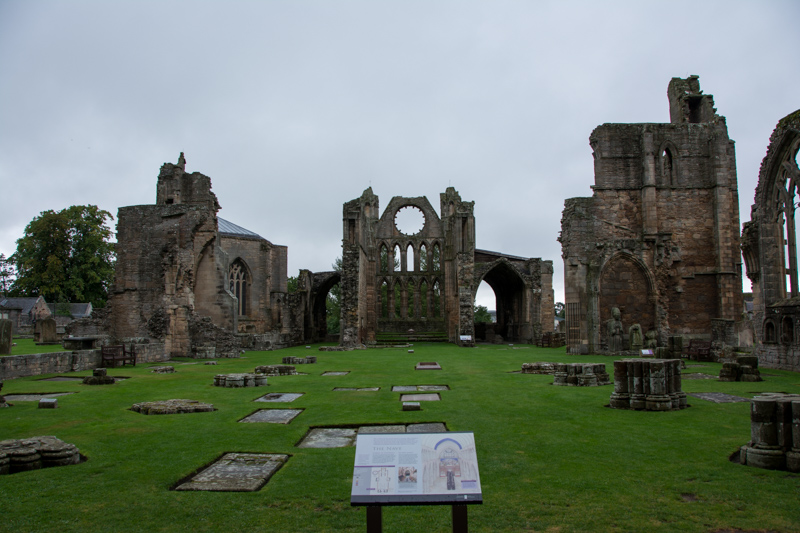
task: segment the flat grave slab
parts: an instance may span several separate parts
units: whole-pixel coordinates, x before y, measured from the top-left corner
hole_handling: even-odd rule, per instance
[[[435,433],[446,432],[448,431],[444,423],[419,423],[417,424],[410,424],[406,426],[406,433]]]
[[[687,374],[682,374],[680,379],[686,379],[695,380],[714,379],[714,380],[718,379],[718,375],[713,375],[702,373],[689,373]]]
[[[384,425],[382,426],[363,426],[358,428],[358,434],[369,434],[392,433],[403,433],[407,430],[405,425]]]
[[[63,392],[59,393],[31,394],[9,394],[5,395],[5,399],[7,402],[18,401],[33,401],[38,402],[45,398],[51,398],[73,394],[76,394],[73,392]]]
[[[261,409],[240,420],[239,422],[248,423],[271,423],[288,424],[297,416],[302,412],[302,409]]]
[[[429,391],[441,391],[450,390],[449,385],[414,385],[412,386],[393,386],[392,389],[393,392],[406,392]]]
[[[435,362],[419,362],[415,367],[416,370],[441,370],[441,366]]]
[[[687,395],[716,403],[727,403],[746,402],[750,402],[751,399],[723,393],[711,392],[713,393],[687,393]]]
[[[354,446],[357,432],[356,428],[312,428],[296,447],[302,448],[330,448]]]
[[[77,381],[82,382],[84,377],[62,376],[55,376],[53,377],[40,379],[35,381],[47,381],[58,382],[73,381]]]
[[[296,447],[304,448],[329,448],[354,446],[357,434],[404,433],[439,433],[448,431],[444,423],[421,423],[417,424],[409,424],[362,426],[357,428],[330,428],[320,427],[311,429]]]
[[[183,491],[229,491],[233,492],[256,491],[263,487],[274,473],[288,460],[289,456],[282,454],[227,453],[212,464],[178,485],[172,490]]]
[[[320,375],[325,376],[341,376],[346,375],[350,373],[350,371],[327,371],[329,372],[324,372]]]
[[[405,394],[401,395],[400,401],[405,402],[435,401],[439,401],[441,396],[437,393],[427,393],[425,394]]]
[[[421,410],[421,407],[420,402],[403,402],[402,405],[402,410],[405,411],[416,411]]]
[[[333,391],[349,391],[366,392],[379,391],[381,387],[372,387],[358,388],[342,387],[338,387],[333,389]]]
[[[291,402],[305,394],[303,393],[269,393],[253,401],[262,402],[277,402],[286,403]]]

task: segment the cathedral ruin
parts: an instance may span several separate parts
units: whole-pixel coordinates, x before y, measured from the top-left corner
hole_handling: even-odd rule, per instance
[[[566,199],[562,219],[561,243],[564,266],[568,353],[599,353],[613,351],[606,325],[612,318],[612,309],[620,310],[624,335],[633,323],[656,339],[659,346],[667,346],[669,335],[710,339],[721,345],[739,345],[737,334],[743,309],[738,197],[734,144],[727,134],[726,119],[716,113],[712,96],[703,94],[696,76],[672,79],[668,88],[670,123],[602,124],[589,136],[594,158],[595,180],[592,197]]]
[[[797,236],[795,214],[800,174],[797,155],[800,151],[800,109],[779,121],[770,139],[766,155],[762,162],[750,221],[744,224],[742,235],[742,248],[748,277],[752,283],[753,297],[754,352],[763,366],[800,372],[800,291],[796,240]]]

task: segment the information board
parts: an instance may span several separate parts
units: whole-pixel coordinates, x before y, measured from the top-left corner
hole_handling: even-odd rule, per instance
[[[474,436],[472,432],[447,432],[443,433],[407,433],[361,434],[357,436],[351,495],[351,505],[446,504],[468,504],[483,503]]]

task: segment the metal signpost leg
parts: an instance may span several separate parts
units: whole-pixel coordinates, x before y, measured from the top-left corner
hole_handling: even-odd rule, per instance
[[[367,533],[382,533],[382,506],[379,505],[375,506],[366,506],[367,514]]]
[[[452,529],[453,533],[468,533],[468,524],[467,505],[452,505]]]

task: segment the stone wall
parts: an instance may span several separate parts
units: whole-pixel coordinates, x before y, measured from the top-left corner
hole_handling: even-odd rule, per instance
[[[92,350],[68,351],[0,357],[0,380],[19,377],[33,376],[45,374],[76,372],[95,369],[101,365],[100,350]],[[164,344],[136,344],[137,363],[161,362],[170,359],[164,354]]]
[[[659,345],[665,346],[669,335],[711,338],[713,319],[741,321],[743,308],[738,230],[739,225],[738,196],[733,142],[728,138],[725,119],[713,112],[713,97],[701,94],[696,76],[685,80],[674,77],[668,90],[671,107],[671,124],[605,124],[597,127],[589,137],[595,160],[595,183],[592,198],[567,198],[562,216],[561,244],[564,261],[568,352],[573,353],[603,352],[609,346],[605,327],[613,307],[620,308],[624,330],[638,322],[644,332],[655,330]]]

